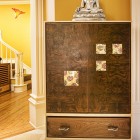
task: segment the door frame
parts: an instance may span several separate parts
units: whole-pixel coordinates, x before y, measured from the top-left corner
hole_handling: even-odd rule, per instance
[[[30,124],[35,128],[39,128],[46,125],[45,124],[44,120],[46,119],[41,119],[44,118],[45,114],[44,110],[45,106],[45,91],[40,91],[38,88],[36,92],[36,88],[41,81],[43,81],[43,77],[40,78],[39,75],[42,74],[42,70],[44,75],[44,67],[40,66],[42,67],[41,70],[37,71],[39,70],[37,69],[40,65],[38,62],[40,58],[36,57],[37,56],[39,55],[39,51],[36,50],[40,47],[40,41],[41,43],[42,49],[44,49],[43,43],[44,39],[45,38],[41,38],[40,40],[40,35],[39,37],[36,31],[34,35],[34,33],[32,33],[30,34],[31,38],[31,60],[32,66],[36,66],[32,68],[32,80],[33,84],[32,85],[32,90],[33,88],[35,92],[32,91],[33,92],[29,95],[31,96],[29,99],[29,104],[30,120]],[[28,4],[30,5],[30,9],[32,8],[32,10],[30,10],[30,17],[31,21],[30,27],[31,33],[34,29],[36,30],[37,30],[37,32],[40,27],[41,29],[39,21],[38,24],[36,19],[40,17],[40,15],[43,16],[43,12],[41,12],[40,11],[43,11],[43,1],[45,0],[2,0],[1,2],[0,0],[0,5],[13,5]],[[38,44],[35,44],[34,37],[35,39],[37,36],[37,39],[36,39]],[[36,59],[34,59],[34,51],[36,51],[36,56],[35,54]],[[39,80],[39,82],[37,83],[34,81],[37,80]],[[34,9],[37,12],[35,13],[34,14]],[[42,118],[42,112],[44,115]],[[41,54],[43,54],[44,55],[42,50]],[[38,15],[38,12],[40,12],[40,13]],[[42,19],[38,20],[41,21]],[[33,80],[34,78],[35,80]],[[42,90],[42,87],[41,88]]]

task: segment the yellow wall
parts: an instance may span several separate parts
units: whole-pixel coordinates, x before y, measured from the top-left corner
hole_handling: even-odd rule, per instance
[[[0,5],[0,29],[2,32],[2,37],[4,41],[17,50],[21,52],[23,52],[23,60],[26,65],[31,66],[31,56],[30,33],[30,6],[29,4],[25,4],[23,5]],[[10,8],[16,8],[21,10],[25,12],[27,13],[20,15],[16,20],[14,17],[14,11]]]
[[[100,3],[100,7],[104,10],[106,17],[107,20],[131,20],[130,11],[130,0],[99,0]],[[81,2],[81,0],[55,0],[56,2],[56,13],[55,11],[56,16],[56,20],[70,20],[71,22],[72,18],[72,17],[76,8],[80,6]]]
[[[23,59],[25,64],[31,66],[31,59],[30,30],[30,6],[29,4],[25,4],[23,5],[0,5],[0,30],[2,30],[2,32],[3,40],[9,44],[19,51],[24,53],[24,57]],[[100,6],[105,12],[107,20],[131,20],[130,11],[130,0],[100,0]],[[56,2],[56,20],[69,20],[71,21],[75,10],[79,5],[80,7],[81,0],[55,0]],[[14,17],[14,11],[10,8],[14,8],[13,7],[21,10],[26,12],[25,14],[21,15],[16,19]],[[44,0],[44,11],[47,11],[46,10],[46,0]],[[44,12],[44,20],[47,20],[46,13],[47,12]]]

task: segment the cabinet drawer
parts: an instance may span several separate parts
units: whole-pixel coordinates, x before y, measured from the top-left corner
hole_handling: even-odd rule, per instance
[[[66,117],[48,117],[47,120],[47,133],[48,137],[74,138],[126,138],[126,139],[131,137],[131,119],[129,118],[86,118],[80,118],[72,117],[74,118]]]

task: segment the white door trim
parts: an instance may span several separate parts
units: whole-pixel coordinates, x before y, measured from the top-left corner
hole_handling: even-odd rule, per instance
[[[47,21],[55,21],[55,0],[47,0],[46,7],[47,12],[46,10],[47,13]]]

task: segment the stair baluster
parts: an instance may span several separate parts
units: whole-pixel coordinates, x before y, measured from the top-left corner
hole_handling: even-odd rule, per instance
[[[15,79],[14,91],[17,92],[21,92],[27,90],[27,84],[26,87],[24,83],[23,72],[23,53],[19,52],[13,48],[8,44],[2,40],[2,34],[0,30],[0,58],[1,56],[3,60],[4,58],[7,63],[9,62],[11,65],[11,78],[13,78],[13,70],[14,68],[12,68],[13,59],[15,59]],[[17,86],[18,87],[22,87],[23,85],[23,89],[19,89],[16,91]],[[12,57],[15,56],[14,58]]]

